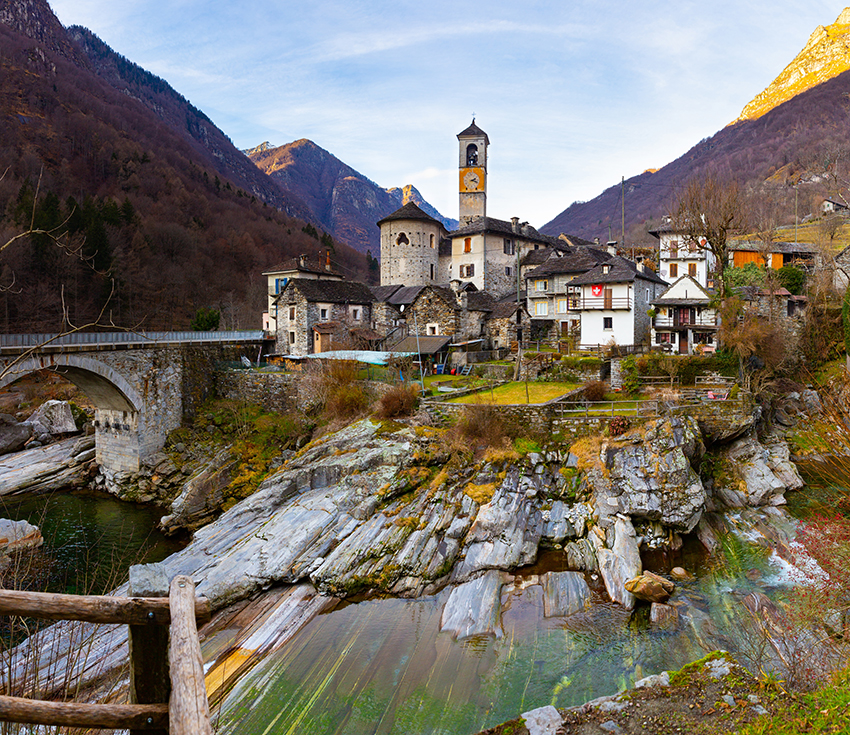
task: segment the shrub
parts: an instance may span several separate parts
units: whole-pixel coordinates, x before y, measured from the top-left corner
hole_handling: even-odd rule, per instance
[[[616,416],[610,420],[608,425],[609,431],[609,436],[614,437],[619,436],[628,431],[631,425],[629,419],[624,416]]]
[[[455,427],[458,437],[468,447],[474,446],[499,447],[503,446],[508,437],[506,428],[497,408],[488,404],[469,404],[465,409]]]
[[[381,396],[376,414],[379,418],[387,419],[410,415],[416,407],[418,400],[419,392],[415,386],[408,384],[396,384]]]
[[[583,393],[586,400],[591,401],[601,401],[605,399],[606,387],[602,381],[596,381],[590,381],[584,385]]]

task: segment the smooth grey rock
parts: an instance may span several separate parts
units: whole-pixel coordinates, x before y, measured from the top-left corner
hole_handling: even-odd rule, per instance
[[[169,588],[169,580],[166,567],[160,563],[132,565],[129,569],[129,592],[131,596],[142,597],[159,597],[168,596]]]
[[[53,443],[46,447],[40,447],[5,455],[0,465],[0,495],[47,492],[81,484],[87,480],[91,469],[91,462],[80,462],[78,458],[81,451],[87,451],[94,448],[95,437],[86,437],[82,439],[71,438]],[[80,449],[80,441],[88,442],[85,450]]]
[[[501,638],[500,611],[501,588],[505,581],[505,574],[494,569],[479,577],[453,588],[444,607],[441,618],[441,632],[450,632],[455,639],[461,640],[477,635],[493,635]]]
[[[580,572],[548,572],[541,578],[544,594],[544,617],[564,617],[581,611],[589,607],[591,594],[590,589],[584,577]]]
[[[635,682],[634,687],[637,688],[643,688],[659,686],[666,687],[670,687],[670,681],[669,672],[665,671],[658,674],[648,676],[640,680]]]
[[[733,507],[749,506],[756,507],[784,502],[784,494],[787,489],[796,489],[803,486],[803,482],[796,469],[790,461],[787,444],[774,441],[765,448],[754,435],[748,435],[718,450],[717,456],[722,460],[726,482],[723,488],[715,486],[715,494],[722,498],[730,500],[734,498],[740,500]]]
[[[562,718],[555,707],[551,705],[547,705],[521,714],[521,716],[530,735],[556,735],[563,722]]]
[[[31,423],[34,427],[40,424],[48,434],[53,435],[74,433],[78,431],[68,401],[48,400],[33,413],[27,423]]]
[[[724,694],[721,698],[725,703],[731,707],[737,706],[737,703],[734,697],[730,694]]]
[[[20,423],[13,417],[7,414],[0,414],[0,455],[20,451],[27,443],[33,435],[33,430],[31,425],[24,423]]]
[[[806,411],[811,414],[820,413],[823,409],[821,400],[817,392],[811,389],[807,389],[802,391],[799,399]]]
[[[606,721],[600,725],[600,729],[606,732],[611,733],[614,735],[619,735],[624,732],[621,727],[617,723],[613,721]]]
[[[617,517],[613,530],[614,534],[614,541],[611,548],[600,548],[597,553],[599,569],[611,600],[619,603],[628,610],[634,609],[635,597],[625,589],[625,582],[638,576],[642,573],[642,565],[635,530],[630,520],[622,517]]]
[[[0,552],[5,554],[27,548],[35,548],[43,545],[43,539],[39,528],[24,520],[16,521],[5,519],[0,519]]]
[[[573,526],[569,518],[569,506],[565,503],[559,500],[554,502],[543,530],[542,537],[553,543],[558,544],[562,543],[567,539],[574,539],[580,535]]]

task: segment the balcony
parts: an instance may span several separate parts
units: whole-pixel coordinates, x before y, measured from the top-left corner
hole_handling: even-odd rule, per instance
[[[714,328],[718,326],[715,314],[691,315],[676,314],[672,317],[666,317],[656,316],[654,319],[654,325],[656,330],[661,329],[701,327]]]
[[[603,296],[601,297],[570,297],[568,301],[568,307],[570,311],[599,310],[628,310],[632,308],[632,299],[629,297],[611,297],[607,298]]]

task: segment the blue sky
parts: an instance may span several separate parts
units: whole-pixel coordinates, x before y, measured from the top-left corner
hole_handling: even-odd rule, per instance
[[[397,2],[346,0],[224,2],[220,0],[52,0],[51,5],[63,24],[87,26],[118,52],[163,78],[205,113],[242,149],[267,140],[276,145],[307,137],[385,188],[411,183],[445,215],[457,217],[457,135],[473,116],[490,137],[488,214],[505,219],[515,215],[539,227],[575,201],[590,199],[625,177],[665,165],[736,118],[745,104],[768,85],[802,48],[815,26],[832,24],[845,5],[839,2],[647,0],[640,2],[574,0],[510,2]]]

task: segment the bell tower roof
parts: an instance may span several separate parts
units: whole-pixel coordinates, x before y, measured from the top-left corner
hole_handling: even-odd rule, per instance
[[[456,136],[459,139],[481,137],[483,136],[487,145],[489,145],[489,139],[486,133],[477,126],[473,117],[472,124]]]

